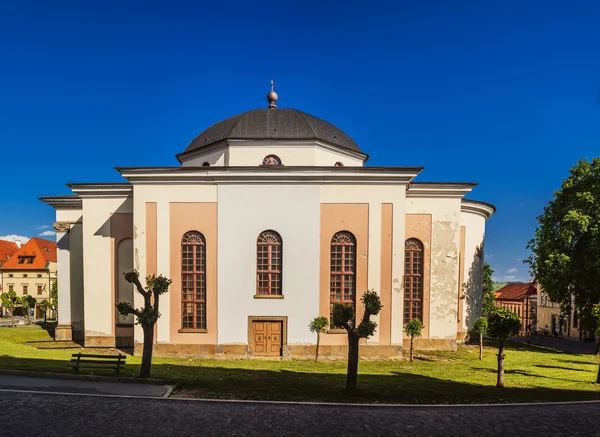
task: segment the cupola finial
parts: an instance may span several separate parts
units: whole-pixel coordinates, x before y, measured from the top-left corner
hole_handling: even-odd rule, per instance
[[[271,78],[271,91],[267,94],[267,99],[269,103],[269,108],[271,109],[275,109],[276,107],[276,103],[278,99],[278,95],[277,94],[274,90],[274,80],[275,79]]]

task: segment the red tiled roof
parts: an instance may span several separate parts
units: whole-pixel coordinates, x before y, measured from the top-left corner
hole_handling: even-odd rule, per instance
[[[19,250],[19,249],[16,243],[4,240],[0,240],[0,267]]]
[[[532,296],[537,295],[537,284],[534,282],[527,282],[525,283],[510,283],[496,291],[495,295],[497,300],[521,300],[528,296]]]
[[[32,238],[17,251],[9,260],[5,262],[2,268],[8,270],[8,269],[17,270],[41,270],[46,269],[49,262],[56,262],[57,258],[57,254],[56,243],[51,241],[35,237]],[[25,262],[21,264],[19,262],[19,257],[33,257],[33,262],[31,263]]]

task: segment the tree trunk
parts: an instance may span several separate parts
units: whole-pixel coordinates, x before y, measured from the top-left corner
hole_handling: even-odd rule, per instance
[[[139,378],[149,378],[150,376],[152,356],[153,343],[154,331],[154,325],[143,325],[143,329],[144,339],[142,360]]]
[[[13,328],[15,327],[14,318],[14,310],[12,310],[11,313],[11,327]]]
[[[351,392],[355,391],[357,387],[358,356],[359,346],[359,338],[356,334],[352,333],[348,333],[348,344],[349,348],[348,353],[348,365],[347,370],[346,391]]]
[[[596,347],[596,355],[600,355],[600,337],[599,337]]]
[[[317,332],[317,338],[316,349],[315,360],[315,364],[318,360],[319,351],[320,341],[320,332]]]
[[[483,335],[484,334],[480,333],[479,338],[479,360],[482,360],[483,344]]]
[[[409,354],[410,358],[410,362],[413,362],[413,340],[414,336],[412,335],[411,334],[410,341],[410,349]]]
[[[499,347],[498,360],[498,374],[497,383],[496,387],[500,388],[504,388],[504,358],[505,344],[501,343]]]
[[[596,382],[600,384],[600,365],[599,368],[597,377],[597,381]]]

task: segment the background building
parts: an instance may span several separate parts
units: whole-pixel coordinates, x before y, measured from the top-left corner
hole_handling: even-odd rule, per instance
[[[499,289],[496,293],[495,306],[500,307],[507,308],[515,312],[520,318],[522,323],[522,327],[520,335],[528,335],[535,328],[537,317],[537,306],[538,284],[535,282],[529,282],[525,283],[511,283]]]
[[[34,237],[20,247],[1,265],[0,272],[3,292],[15,291],[18,296],[30,295],[39,302],[50,297],[51,283],[57,280],[57,257],[56,242]],[[36,307],[34,317],[43,318],[43,314]]]

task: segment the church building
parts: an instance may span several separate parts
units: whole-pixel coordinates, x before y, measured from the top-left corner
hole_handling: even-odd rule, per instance
[[[361,355],[366,358],[400,358],[405,340],[404,325],[413,318],[424,322],[423,337],[416,342],[419,348],[455,350],[481,312],[484,226],[496,209],[490,204],[463,198],[478,184],[472,183],[419,181],[423,167],[365,166],[368,156],[343,130],[315,116],[291,108],[277,108],[278,95],[271,89],[267,96],[268,107],[250,110],[219,122],[203,131],[177,156],[180,167],[116,167],[125,182],[68,184],[74,194],[40,198],[56,210],[58,261],[59,316],[56,339],[81,341],[87,347],[134,347],[137,354],[142,349],[142,331],[131,318],[122,319],[115,310],[117,302],[128,301],[141,308],[144,299],[124,280],[123,273],[136,269],[142,278],[159,273],[173,280],[169,292],[161,298],[155,338],[155,354],[165,356],[234,357],[266,356],[305,359],[314,357],[316,337],[308,328],[310,321],[319,315],[329,318],[334,302],[354,304],[358,318],[362,317],[361,295],[370,288],[379,294],[384,308],[373,320],[379,325],[374,335],[362,342]],[[321,336],[322,357],[345,358],[348,349],[346,331],[332,327]]]

